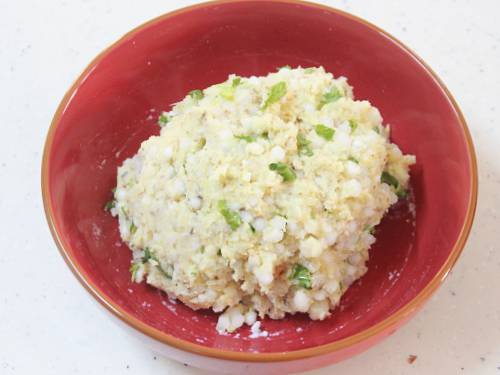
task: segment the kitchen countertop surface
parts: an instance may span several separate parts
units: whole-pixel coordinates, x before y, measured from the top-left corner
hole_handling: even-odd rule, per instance
[[[40,188],[40,168],[44,138],[57,105],[72,82],[95,55],[132,28],[156,16],[176,8],[196,3],[192,1],[81,0],[15,1],[0,0],[0,114],[2,134],[0,138],[0,270],[0,374],[201,374],[205,372],[159,357],[110,321],[79,284],[65,265],[49,233],[43,212]],[[455,96],[468,122],[476,147],[479,169],[479,200],[475,223],[463,255],[443,286],[417,316],[396,333],[369,351],[336,365],[310,372],[310,374],[461,374],[500,375],[500,121],[500,2],[495,0],[470,1],[462,0],[383,1],[358,0],[354,1],[322,1],[373,22],[398,38],[419,54],[441,77]],[[410,354],[418,357],[411,365],[407,360]]]

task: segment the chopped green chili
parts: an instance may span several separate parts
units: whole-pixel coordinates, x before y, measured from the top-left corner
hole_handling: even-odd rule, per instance
[[[227,204],[225,200],[220,200],[218,203],[218,208],[220,213],[221,213],[232,230],[236,230],[242,223],[242,221],[239,214],[235,211],[230,209]]]
[[[269,169],[273,171],[275,171],[282,177],[284,182],[287,182],[292,181],[296,179],[296,175],[292,168],[286,164],[284,163],[279,162],[277,163],[273,163],[269,164]]]

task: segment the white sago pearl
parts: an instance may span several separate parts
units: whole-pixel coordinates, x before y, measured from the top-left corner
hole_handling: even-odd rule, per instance
[[[184,194],[186,190],[186,189],[185,185],[183,181],[179,179],[177,179],[172,183],[171,190],[172,194],[174,197],[178,197]]]
[[[300,312],[307,312],[309,309],[311,302],[310,298],[308,296],[305,292],[301,290],[297,290],[293,298],[293,303],[295,307],[296,310]]]
[[[251,222],[253,218],[250,212],[249,212],[245,210],[241,212],[240,213],[240,217],[242,220],[243,221],[247,223]]]
[[[175,170],[171,165],[167,165],[164,169],[165,177],[168,179],[172,178],[175,174]]]
[[[266,222],[263,218],[259,217],[254,220],[253,225],[256,231],[261,231],[265,228],[266,224]]]
[[[350,160],[346,162],[346,170],[347,174],[351,177],[353,177],[359,174],[361,170],[360,166],[356,163]]]
[[[273,280],[272,268],[271,268],[266,265],[262,265],[255,270],[254,273],[260,285],[266,286],[270,284]]]
[[[252,177],[252,174],[249,172],[244,172],[242,176],[242,180],[246,182],[250,182]]]
[[[164,148],[163,153],[163,154],[167,160],[170,160],[172,158],[173,154],[173,149],[169,146],[168,146]]]
[[[315,238],[313,237],[309,237],[299,243],[299,247],[301,255],[308,258],[312,258],[317,257],[321,254],[323,250],[323,246],[321,242]]]
[[[256,142],[251,142],[253,143],[249,143],[246,147],[247,152],[248,152],[254,155],[259,155],[263,153],[264,149],[260,144]]]
[[[245,323],[250,326],[256,322],[257,315],[255,311],[253,310],[249,310],[245,315]]]
[[[194,210],[197,210],[201,208],[202,201],[200,197],[196,196],[194,196],[190,198],[188,202],[189,206]]]
[[[116,196],[118,200],[121,200],[125,198],[126,197],[126,193],[125,190],[121,189],[117,189],[115,193]]]
[[[343,187],[342,190],[342,195],[345,197],[357,197],[361,195],[362,189],[361,185],[358,180],[352,179],[345,182]]]
[[[326,318],[329,314],[329,305],[327,301],[323,300],[324,301],[320,301],[313,303],[309,311],[309,316],[314,320],[322,320]]]
[[[283,161],[285,158],[285,151],[280,146],[276,146],[271,149],[271,157],[272,161]]]
[[[330,294],[332,294],[336,292],[339,288],[339,284],[338,281],[334,280],[330,280],[325,284],[323,288]]]

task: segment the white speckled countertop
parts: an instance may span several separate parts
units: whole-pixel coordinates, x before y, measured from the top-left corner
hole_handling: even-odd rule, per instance
[[[2,134],[0,138],[0,270],[0,374],[200,374],[204,372],[156,356],[113,323],[92,301],[64,264],[50,236],[43,213],[40,189],[40,167],[44,138],[54,111],[70,84],[95,55],[130,29],[155,16],[196,1],[176,1],[88,0],[14,1],[0,0],[0,114]],[[322,2],[351,12],[380,26],[414,49],[440,76],[454,94],[468,121],[477,150],[480,182],[478,208],[475,223],[466,248],[456,267],[441,289],[417,316],[395,334],[367,352],[337,365],[312,372],[310,374],[459,374],[500,375],[500,121],[500,2],[496,0],[469,1],[459,0],[383,1],[358,0]],[[418,356],[413,365],[407,362],[408,355]]]

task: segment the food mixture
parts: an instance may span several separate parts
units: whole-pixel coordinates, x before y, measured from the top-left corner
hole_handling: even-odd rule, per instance
[[[391,205],[407,194],[409,165],[415,162],[414,156],[404,155],[389,139],[389,128],[383,125],[379,111],[368,102],[354,100],[352,90],[344,76],[336,79],[322,68],[283,68],[266,76],[245,78],[232,75],[225,82],[191,92],[169,112],[162,113],[159,120],[161,133],[143,142],[138,153],[119,166],[114,201],[107,207],[118,217],[120,234],[133,252],[132,279],[138,283],[144,280],[194,309],[212,309],[220,314],[217,326],[219,332],[231,332],[246,323],[252,326],[258,317],[283,318],[286,314],[307,313],[311,319],[322,320],[329,316],[349,286],[367,271],[368,250],[375,241],[373,231]]]

